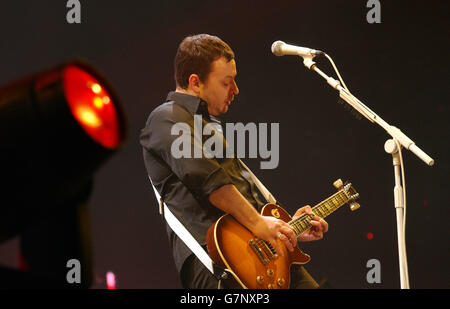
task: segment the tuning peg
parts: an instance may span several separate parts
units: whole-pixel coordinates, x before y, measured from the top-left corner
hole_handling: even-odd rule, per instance
[[[356,193],[350,197],[352,198],[350,199],[354,200],[358,199],[360,195],[358,194],[360,193]]]
[[[351,209],[349,210],[354,211],[360,208],[360,204],[356,202],[351,202],[350,204],[349,202],[350,208]]]
[[[343,183],[341,179],[337,179],[339,180],[336,180],[333,184],[334,187],[339,190],[343,187]]]
[[[343,188],[346,192],[350,191],[350,190],[352,186],[352,184],[350,183],[345,183],[343,187]]]

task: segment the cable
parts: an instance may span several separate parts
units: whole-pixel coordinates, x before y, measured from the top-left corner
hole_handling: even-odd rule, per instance
[[[402,198],[403,208],[402,229],[400,237],[402,238],[402,251],[404,252],[404,256],[402,256],[404,269],[403,270],[405,274],[406,281],[408,284],[407,288],[409,288],[409,278],[407,261],[406,246],[406,187],[404,167],[401,146],[397,140],[393,138],[397,146],[399,152],[400,166],[401,170],[402,192],[403,197]],[[340,82],[346,91],[356,100],[356,98],[350,91],[346,85],[337,68],[333,60],[328,54],[324,53],[326,57],[330,62],[334,69],[338,77]]]
[[[341,83],[346,90],[351,94],[345,83],[340,74],[334,62],[330,56],[328,54],[324,53],[324,54],[330,62],[332,65]]]
[[[403,227],[401,238],[402,236],[403,242],[402,240],[403,245],[404,257],[403,255],[404,260],[403,263],[405,269],[404,269],[406,277],[406,281],[408,284],[407,288],[409,288],[409,277],[407,261],[406,244],[406,191],[406,187],[405,176],[403,160],[402,155],[402,148],[399,142],[394,138],[393,140],[395,141],[399,154],[401,172],[402,180],[403,208],[403,216],[402,229]]]

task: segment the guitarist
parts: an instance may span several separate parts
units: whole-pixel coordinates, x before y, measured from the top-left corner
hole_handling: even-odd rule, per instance
[[[316,216],[311,222],[312,227],[297,238],[289,225],[281,220],[271,217],[263,217],[258,211],[265,205],[260,199],[255,185],[248,172],[236,158],[173,157],[172,143],[180,136],[171,134],[172,126],[177,123],[187,123],[193,133],[194,115],[201,115],[204,122],[221,122],[216,117],[226,113],[234,98],[239,92],[235,79],[237,74],[234,54],[230,47],[218,37],[204,34],[185,37],[179,46],[174,62],[176,90],[169,93],[166,102],[153,110],[141,132],[140,141],[142,146],[145,165],[149,176],[164,201],[173,213],[190,232],[200,245],[206,247],[206,234],[209,226],[225,213],[228,213],[257,236],[269,242],[280,255],[277,239],[281,240],[288,249],[292,252],[298,241],[310,241],[322,239],[324,234],[328,229],[328,224],[322,219]],[[174,260],[184,288],[218,288],[218,281],[167,225],[168,236],[173,250]],[[291,288],[317,288],[318,284],[302,266],[293,264],[291,268]],[[311,207],[305,206],[295,212],[294,219],[304,213],[312,214]],[[192,142],[191,149],[197,146]]]

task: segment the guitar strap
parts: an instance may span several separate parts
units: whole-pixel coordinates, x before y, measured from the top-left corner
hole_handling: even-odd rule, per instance
[[[177,218],[173,214],[168,207],[164,202],[159,193],[153,184],[149,175],[148,177],[152,185],[156,198],[159,204],[159,211],[166,221],[169,226],[176,234],[196,256],[213,275],[220,280],[223,276],[223,273],[219,275],[219,268],[214,264],[212,260],[203,248],[195,239],[191,234]]]
[[[267,203],[276,204],[276,200],[275,198],[268,190],[259,180],[252,172],[243,162],[241,159],[238,159],[240,162],[245,168],[249,173],[252,179],[264,197],[266,199]]]
[[[151,180],[150,176],[148,176],[150,182],[154,190],[155,196],[159,204],[159,211],[170,227],[177,235],[205,266],[218,280],[226,279],[226,274],[223,269],[222,269],[215,264],[204,249],[178,219],[173,214],[164,202]],[[252,179],[268,203],[276,204],[276,200],[272,194],[267,189],[252,172],[242,161],[241,159],[238,159],[240,162],[249,173]]]

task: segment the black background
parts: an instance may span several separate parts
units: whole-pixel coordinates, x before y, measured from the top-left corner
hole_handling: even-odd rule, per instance
[[[356,213],[344,208],[327,220],[331,228],[322,241],[303,244],[303,250],[313,257],[307,268],[317,281],[326,280],[332,288],[398,288],[399,279],[395,211],[393,204],[393,175],[392,160],[382,147],[389,137],[381,128],[365,120],[356,120],[337,103],[338,94],[315,73],[306,69],[297,56],[274,57],[269,48],[275,40],[323,50],[333,57],[349,89],[387,122],[400,128],[437,162],[430,168],[409,152],[404,152],[407,192],[407,248],[411,288],[449,288],[449,245],[448,220],[449,130],[448,54],[449,1],[381,1],[381,24],[368,24],[366,0],[310,1],[81,1],[81,24],[67,24],[65,1],[4,1],[0,5],[0,84],[49,67],[75,57],[83,57],[103,72],[115,87],[127,116],[129,131],[126,145],[98,170],[90,202],[96,281],[93,287],[104,287],[104,276],[108,269],[116,273],[119,288],[176,288],[180,287],[163,225],[144,167],[138,137],[148,115],[174,88],[172,63],[178,44],[186,35],[200,33],[215,34],[225,41],[235,50],[240,91],[224,120],[230,122],[280,123],[280,164],[274,171],[259,169],[260,159],[245,159],[247,163],[287,210],[293,213],[299,207],[307,204],[314,205],[333,192],[332,182],[338,178],[352,182],[361,195],[361,208]],[[15,265],[17,257],[17,238],[0,246],[0,260],[7,265]],[[375,258],[381,262],[381,284],[370,284],[366,282],[367,260]],[[318,66],[331,76],[336,76],[326,59],[317,59]],[[365,238],[370,231],[374,239]]]

